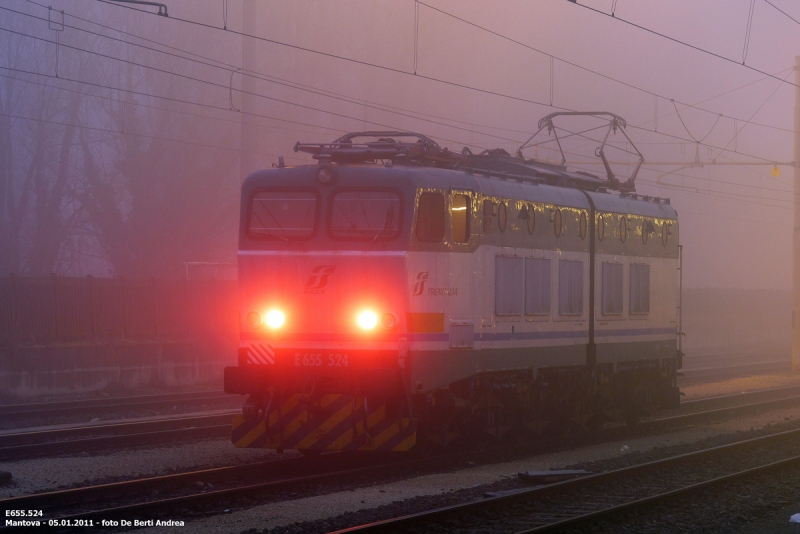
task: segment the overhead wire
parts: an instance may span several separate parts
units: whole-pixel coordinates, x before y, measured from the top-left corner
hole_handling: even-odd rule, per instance
[[[696,107],[700,104],[707,102],[769,79],[769,77],[761,77],[761,78],[727,90],[693,104],[687,104],[676,100],[677,103],[685,107],[706,111],[710,113],[715,112]],[[788,133],[794,134],[794,130],[773,125],[769,125],[749,120],[749,124],[756,126],[760,126]],[[667,117],[675,113],[669,112],[658,116],[653,120],[648,120],[638,124],[642,125],[657,121],[657,119]],[[776,76],[781,75],[786,72],[791,72],[795,68],[791,67],[775,73]],[[723,118],[727,118],[736,121],[742,121],[741,119],[723,114]]]
[[[645,131],[646,131],[660,135],[667,135],[674,138],[679,139],[683,139],[683,138],[676,136],[669,135],[662,132],[655,132],[652,130],[648,130],[647,128],[643,128],[639,127],[638,129]],[[355,120],[363,120],[357,118],[351,117],[346,117]],[[763,160],[764,161],[772,161],[765,158],[758,158]],[[90,53],[94,53],[94,52],[81,49],[82,50]],[[324,113],[327,110],[316,110]],[[314,127],[318,127],[318,125],[308,125]],[[41,75],[41,73],[30,73],[33,74]],[[503,96],[509,97],[511,95],[500,95]],[[114,59],[119,60],[119,58],[113,58],[113,57],[110,59]],[[50,42],[49,40],[45,39],[43,40]],[[141,65],[140,66],[148,67],[149,66]],[[498,93],[491,92],[489,93],[496,94]],[[74,80],[80,83],[82,82],[76,80]],[[757,156],[749,156],[752,157],[756,157],[757,159]],[[113,88],[109,87],[111,89],[115,89],[117,88]],[[191,23],[193,21],[187,21]],[[535,103],[540,104],[537,102],[532,102]],[[473,88],[471,89],[475,89],[477,88]],[[282,119],[278,119],[276,120],[280,120]],[[292,122],[294,121],[290,121],[288,122]],[[714,148],[718,148],[720,147],[716,147]],[[129,44],[131,43],[126,43]],[[461,84],[456,84],[459,85]],[[476,89],[479,90],[481,89]],[[513,98],[515,97],[510,97]],[[560,108],[563,109],[565,108]],[[274,117],[269,117],[272,118]]]
[[[400,75],[422,79],[449,86],[468,90],[520,102],[547,107],[551,107],[547,103],[515,95],[511,95],[469,85],[419,73],[415,74],[411,71],[331,53],[260,36],[228,29],[228,33],[243,37],[329,58],[335,59]],[[205,23],[172,16],[168,19],[204,28],[222,31],[219,27]],[[98,2],[116,7],[130,10],[145,14],[149,12],[124,5],[114,4],[106,0],[97,0]],[[552,107],[568,111],[570,109],[557,106]]]
[[[577,0],[569,0],[569,2],[575,5],[589,10],[593,12],[616,20],[641,30],[663,38],[681,45],[734,64],[758,73],[775,79],[792,86],[799,87],[797,84],[783,80],[767,72],[739,62],[735,60],[686,42],[619,17],[612,17],[607,13],[603,11],[584,4],[577,3]]]
[[[685,130],[692,140],[699,144],[702,144],[704,140],[709,136],[714,129],[719,121],[722,115],[718,115],[715,121],[705,136],[698,140],[691,132],[685,123],[674,101],[672,101],[673,106],[676,114]]]
[[[772,7],[797,24],[800,24],[800,21],[791,16],[787,13],[773,4],[772,2],[768,0],[764,0],[765,2],[766,3]]]
[[[242,124],[240,119],[234,120],[181,110],[145,104],[141,102],[131,101],[125,101],[125,105],[156,110],[164,112],[190,116],[204,119],[237,124]],[[73,93],[87,97],[116,102],[120,102],[113,97],[80,91],[61,86],[50,85],[32,80],[10,76],[6,74],[0,74],[0,77],[20,82]],[[244,123],[253,126],[302,133],[317,134],[308,130],[299,130],[277,126],[268,126],[252,123]],[[313,128],[329,130],[333,132],[342,133],[341,129],[305,123],[298,124]],[[210,107],[215,110],[230,111],[226,108],[206,105],[188,101],[180,101],[187,104]],[[63,80],[73,83],[81,84],[85,82],[51,76],[56,80]],[[284,120],[264,115],[255,115],[266,119],[279,121]],[[158,95],[145,94],[140,92],[136,94],[159,99]],[[102,86],[112,91],[125,91],[109,86]],[[50,76],[45,74],[27,72],[27,74],[39,76]],[[7,68],[0,66],[0,70]]]
[[[387,71],[408,76],[412,76],[448,85],[512,100],[568,111],[574,110],[561,106],[551,106],[547,103],[514,95],[506,94],[421,74],[401,69],[313,49],[243,32],[234,31],[229,29],[226,33],[233,33],[240,36],[327,57]],[[419,0],[419,4],[493,34],[501,38],[554,58],[562,62],[640,91],[663,98],[668,98],[653,92],[563,59],[514,39],[437,8]],[[219,31],[224,31],[217,26],[187,19],[171,16],[170,20],[176,21]],[[146,11],[129,6],[113,4],[105,0],[98,0],[99,2],[121,8],[132,10],[147,15],[152,14]],[[762,71],[765,76],[775,78],[775,76]],[[717,114],[713,111],[697,108],[710,113]],[[681,102],[682,105],[694,107],[689,104]],[[769,125],[762,125],[769,128]]]
[[[633,84],[565,59],[508,36],[459,16],[426,3],[421,0],[413,0],[434,11],[470,26],[522,47],[557,60],[565,64],[627,87],[655,97],[677,102],[681,105],[711,114],[720,116],[718,112],[710,110],[691,104],[679,101],[659,93]],[[793,133],[793,130],[791,130],[764,124],[757,125]],[[735,117],[722,114],[722,116],[731,119],[742,120]],[[765,79],[776,76],[766,73]],[[755,83],[762,80],[757,80],[745,86]]]
[[[347,58],[330,54],[323,52],[316,51],[302,47],[298,47],[294,45],[291,45],[277,41],[256,36],[252,36],[249,34],[245,34],[241,32],[233,32],[244,36],[275,43],[315,53],[319,53],[325,55],[340,58],[349,61],[354,61],[357,63],[367,64],[358,60],[352,60],[351,58]],[[469,21],[460,18],[438,9],[428,5],[423,2],[419,3],[423,5],[432,9],[436,10],[465,22],[466,23],[477,26]],[[203,23],[199,23],[185,19],[178,19],[177,20],[191,24],[196,24],[205,27],[220,30],[217,27]],[[516,41],[491,30],[485,29],[491,33],[518,43],[524,46],[529,47],[523,43]],[[150,13],[128,6],[119,6],[115,4],[109,4],[119,7],[130,9],[144,13],[148,14]],[[511,95],[506,95],[499,93],[493,92],[489,92],[492,94],[509,98],[513,99],[517,99],[519,98]],[[640,129],[661,135],[669,135],[662,132],[658,132],[644,128],[638,127]],[[479,91],[485,92],[485,90],[478,88],[469,87],[462,84],[457,84],[455,85],[463,86],[467,88],[472,89]],[[561,109],[569,111],[573,111],[572,109],[555,106],[553,106],[557,109]],[[539,102],[534,101],[530,100],[525,100],[531,103],[542,105],[546,105]],[[397,70],[390,67],[378,66],[380,65],[373,65],[382,68],[392,70]],[[720,147],[716,147],[712,145],[707,145],[703,144],[712,148],[720,149]],[[37,5],[42,5],[30,0],[28,1]],[[772,161],[765,158],[759,158],[765,161]],[[690,107],[696,107],[691,105],[681,103]],[[697,108],[704,111],[711,112],[702,108]],[[103,0],[100,0],[102,3],[108,3]],[[455,141],[447,140],[453,142],[460,143],[459,141]],[[675,137],[679,139],[683,139],[675,136],[669,136],[671,137]],[[480,135],[492,135],[483,133]],[[513,140],[509,140],[513,142],[517,142],[519,141]],[[354,118],[350,117],[354,120],[360,120]],[[449,83],[456,83],[454,82],[446,82]],[[404,73],[406,71],[399,71]],[[601,74],[597,73],[597,74],[602,76]],[[689,140],[683,140],[689,142]],[[327,112],[323,110],[322,112]],[[480,28],[484,29],[483,27]]]
[[[501,126],[481,124],[477,124],[466,121],[408,110],[384,104],[377,104],[373,102],[357,100],[335,92],[329,91],[287,80],[271,75],[248,69],[243,69],[235,64],[229,63],[171,45],[89,19],[66,12],[66,16],[141,40],[212,62],[217,63],[225,70],[238,69],[246,73],[260,76],[261,80],[270,81],[276,80],[283,82],[286,86],[299,89],[303,91],[309,90],[329,96],[336,96],[361,105],[365,103],[374,105],[374,109],[385,111],[399,110],[407,113],[411,113],[415,116],[432,117],[461,124],[468,124],[485,128],[500,130],[529,135],[529,131],[516,130]],[[49,7],[34,0],[24,0],[29,3],[45,9]],[[127,41],[119,41],[134,46],[141,46]],[[176,54],[174,56],[184,59],[190,59]],[[85,30],[75,26],[69,26],[74,29]]]
[[[4,66],[0,66],[0,69],[32,75],[76,83],[93,87],[123,92],[139,96],[148,97],[178,103],[213,109],[223,111],[230,112],[230,109],[226,107],[196,102],[173,97],[148,93],[131,89],[123,88],[81,80],[61,76],[57,78],[51,74]],[[323,128],[338,132],[343,130],[314,124],[255,113],[247,113],[252,116],[262,118],[317,128]]]
[[[324,97],[342,101],[380,111],[440,125],[446,127],[512,142],[519,142],[518,140],[500,136],[486,132],[478,131],[420,117],[407,110],[397,111],[398,108],[376,105],[326,91],[320,90],[271,76],[249,70],[244,70],[232,64],[222,63],[202,55],[193,53],[174,47],[169,48],[193,55],[207,61],[189,58],[170,52],[127,41],[72,25],[67,25],[67,27],[93,35],[105,38],[131,46],[135,46],[143,49],[230,72],[233,69],[239,70],[242,75],[274,84],[312,93]],[[167,46],[155,40],[139,37],[134,34],[92,21],[83,17],[67,14],[68,16],[115,31],[134,37],[141,38],[152,43]],[[0,10],[4,10],[37,19],[46,20],[42,17],[0,6]],[[40,7],[46,7],[32,0],[26,0],[30,3]],[[480,125],[483,127],[497,129],[505,129],[501,127]],[[438,117],[444,120],[453,120],[451,119]],[[519,131],[515,133],[526,133]],[[229,84],[228,88],[232,90]]]
[[[226,91],[230,90],[230,86],[184,74],[178,73],[152,66],[86,49],[71,45],[61,44],[61,46],[86,53],[155,71],[187,80],[202,83],[222,89]],[[372,121],[303,104],[242,89],[233,89],[239,93],[309,110],[359,122],[366,123],[386,128],[396,128],[395,126],[380,122]],[[4,28],[0,28],[3,31],[41,41],[53,44],[49,39]],[[469,144],[459,141],[440,137],[441,139],[458,144]]]
[[[693,194],[733,201],[740,202],[750,205],[757,205],[780,209],[793,209],[789,206],[769,203],[771,202],[794,203],[790,199],[764,198],[755,199],[752,195],[729,192],[711,189],[700,189],[695,187],[678,185],[659,182],[642,178],[636,182],[646,183],[650,186],[675,190],[679,190],[685,193]],[[661,175],[668,175],[679,176],[687,178],[694,178],[694,177],[675,172],[668,172]],[[644,167],[642,168],[655,171],[655,169]]]
[[[782,86],[781,84],[778,84],[774,90],[770,94],[752,114],[750,118],[751,120],[756,115],[777,92]],[[731,139],[725,146],[727,148],[737,137],[741,132],[747,125],[747,121],[741,127],[734,131],[734,135]],[[794,69],[791,69],[786,77],[788,78],[793,73]],[[717,155],[721,155],[721,153]]]
[[[773,191],[783,193],[794,193],[789,189],[778,189],[745,184],[738,184],[709,178],[692,176],[678,173],[675,171],[668,171],[664,174],[676,175],[689,178],[718,183],[725,184],[736,187],[752,189],[759,191]],[[582,134],[605,127],[605,125],[580,132],[573,132],[567,129],[559,127],[559,129],[568,133],[568,136],[560,137],[562,140],[572,136],[578,136],[593,142],[600,142]],[[641,168],[655,172],[663,172],[650,166],[645,163]],[[575,156],[581,155],[571,150],[563,150],[564,154]],[[627,151],[621,147],[613,147],[619,150],[633,154],[633,152]],[[666,184],[660,183],[657,185],[666,186]],[[645,180],[643,181],[649,183],[656,183]],[[775,200],[784,201],[783,199],[773,199]],[[540,147],[543,145],[530,145]],[[554,140],[550,140],[547,142],[554,142]],[[800,195],[800,192],[796,194]]]
[[[745,63],[749,47],[752,24],[755,6],[755,0],[751,0],[747,22],[746,29],[745,38],[743,47],[742,60],[742,65],[745,65]]]
[[[359,64],[399,73],[413,76],[413,73],[382,65],[374,64],[367,62],[333,54],[286,43],[272,39],[240,32],[232,31],[237,35],[300,50]],[[513,100],[525,102],[533,104],[547,106],[547,104],[533,100],[505,94],[480,88],[473,87],[455,82],[428,77],[418,74],[417,77],[439,81],[448,85],[460,87],[480,92]],[[212,25],[180,18],[170,17],[175,20],[186,23],[220,31],[221,29]],[[641,127],[636,127],[637,129],[689,142],[694,142],[685,138],[656,131]],[[128,9],[142,13],[149,14],[148,12],[128,6],[109,4],[118,7]],[[740,152],[736,152],[743,155],[764,161],[774,161],[773,159],[763,158]],[[553,106],[553,108],[568,111],[576,111],[572,109],[559,106]],[[420,1],[420,4],[444,13],[449,14]],[[507,37],[487,29],[488,31],[506,39],[513,40]],[[708,146],[719,150],[720,148],[713,145],[704,144],[704,146]],[[458,18],[469,24],[474,25],[474,23]],[[770,77],[775,77],[765,72],[764,74]],[[104,0],[97,0],[103,3],[109,3]],[[524,46],[529,47],[521,42],[515,41]],[[681,104],[694,107],[688,104]]]
[[[163,137],[140,133],[129,132],[122,130],[117,130],[95,126],[67,123],[48,119],[34,118],[2,112],[0,112],[0,116],[4,116],[9,118],[76,128],[115,134],[117,135],[130,136],[175,143],[214,149],[230,151],[241,152],[241,148],[228,147],[216,145]],[[271,153],[254,151],[248,151],[255,154],[279,157],[279,155]]]

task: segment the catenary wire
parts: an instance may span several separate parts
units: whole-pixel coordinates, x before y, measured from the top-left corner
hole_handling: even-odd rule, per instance
[[[230,151],[241,152],[241,148],[228,147],[182,140],[171,138],[167,138],[146,134],[129,132],[94,126],[75,124],[58,121],[21,116],[8,113],[0,112],[0,116],[4,116],[13,119],[23,120],[76,128],[128,136],[139,137],[154,140],[164,141],[207,148]],[[279,157],[277,154],[254,151],[249,151],[255,154]]]
[[[325,94],[333,98],[340,97],[347,101],[352,101],[347,96],[328,91],[324,91],[319,89],[254,71],[247,69],[240,69],[240,67],[198,54],[129,32],[72,14],[66,13],[66,16],[108,29],[112,31],[174,50],[220,64],[226,69],[238,69],[249,74],[254,74],[266,81],[280,80],[290,87]],[[365,103],[372,104],[376,109],[388,112],[398,110],[408,113],[414,113],[423,117],[432,117],[457,123],[524,134],[529,134],[530,132],[490,125],[472,123],[455,119],[411,111],[382,104],[379,105],[373,102],[364,102],[353,100],[354,103],[361,105]],[[770,78],[764,77],[708,98],[696,104],[690,104],[678,101],[677,102],[684,106],[717,115],[716,112],[699,107],[698,104],[706,102]],[[667,98],[644,89],[633,85],[554,56],[550,56],[575,67],[652,95],[658,98]],[[749,120],[748,124],[793,133],[792,130]],[[45,9],[49,7],[34,0],[26,0],[27,2]],[[425,5],[431,8],[460,20],[462,19],[437,8]],[[739,121],[740,119],[722,114],[723,117]],[[482,27],[466,20],[462,21],[482,29]],[[547,55],[546,52],[533,49],[543,54]],[[497,34],[486,28],[485,31]],[[673,113],[668,113],[663,116],[668,116]],[[783,70],[776,74],[783,74]],[[528,46],[523,43],[518,43],[524,46]],[[644,124],[651,122],[647,120]],[[125,42],[137,46],[133,43]]]
[[[230,86],[184,74],[177,73],[149,65],[138,63],[134,61],[120,58],[94,51],[85,49],[71,45],[61,43],[60,46],[63,47],[132,65],[156,71],[161,73],[178,77],[187,80],[202,83],[230,91]],[[302,104],[241,89],[234,89],[240,93],[302,108],[309,110],[363,123],[367,123],[386,128],[397,128],[394,126],[380,122],[372,121]],[[5,28],[0,28],[3,31],[52,44],[56,43],[46,38],[28,34]],[[461,141],[439,137],[441,139],[458,144],[468,144]],[[473,145],[482,148],[486,148],[479,145]]]
[[[332,54],[317,51],[298,46],[285,43],[257,36],[253,36],[249,34],[245,34],[241,32],[232,32],[247,37],[251,37],[255,39],[262,40],[286,46],[293,48],[296,48],[310,52],[343,59],[347,61],[352,61],[358,63],[365,64],[369,66],[374,66],[386,70],[390,70],[399,72],[407,74],[406,72],[401,70],[383,66],[360,61]],[[539,105],[546,105],[539,102],[527,99],[522,99],[518,97],[511,95],[506,95],[504,94],[464,85],[454,82],[444,81],[444,83],[461,87],[491,94],[508,98],[515,100],[520,100]],[[196,22],[184,19],[177,18],[176,20],[183,22],[213,29],[220,29],[215,26],[210,25]],[[637,127],[638,129],[651,132],[660,135],[666,135],[674,138],[681,139],[687,142],[692,142],[689,140],[685,139],[675,136],[671,136],[662,132],[658,132],[651,130],[645,128]],[[147,12],[128,6],[121,6],[114,4],[108,4],[144,13],[148,13]],[[766,161],[773,161],[766,158],[761,158],[757,156],[751,156],[748,154],[737,152],[737,153],[745,155]],[[569,111],[573,111],[572,109],[555,106],[552,106],[557,109],[561,109]],[[709,145],[704,143],[703,145],[720,150],[720,147]],[[371,122],[369,121],[363,121],[361,119],[350,117],[351,119],[360,121],[365,122]],[[447,140],[456,143],[462,143],[457,141]],[[108,3],[104,0],[98,0],[104,3]],[[382,124],[372,122],[373,124],[377,124],[383,126]],[[321,112],[330,113],[324,110]],[[437,81],[442,81],[437,79],[433,79]],[[419,76],[424,78],[424,76],[418,75]],[[767,76],[775,77],[771,75]],[[291,106],[294,103],[290,103]],[[484,146],[479,148],[485,148]]]
[[[229,108],[210,104],[206,104],[167,96],[157,95],[125,88],[120,88],[102,84],[60,76],[21,69],[12,67],[0,66],[0,69],[32,75],[76,83],[93,87],[129,93],[134,95],[148,97],[178,103],[208,108],[221,111],[232,112]],[[317,128],[326,128],[340,133],[343,130],[334,128],[328,127],[266,115],[254,113],[247,113],[251,116],[284,122],[299,125]]]
[[[208,115],[186,111],[150,105],[139,102],[130,101],[124,103],[127,105],[156,110],[163,112],[185,115],[210,120],[237,124],[241,124],[240,119],[226,119],[222,117],[215,117]],[[28,79],[20,78],[0,73],[0,77],[5,78],[23,83],[32,84],[51,89],[69,92],[91,98],[94,98],[114,102],[118,102],[118,98],[80,91],[61,86],[56,86]],[[251,126],[288,131],[299,133],[314,134],[320,133],[307,130],[298,130],[276,126],[268,126],[252,123],[244,123]],[[341,129],[304,123],[299,123],[312,128],[329,130],[340,134],[344,132]],[[213,109],[217,109],[221,111],[231,111],[228,109],[214,106]],[[143,96],[158,98],[156,95],[137,93]],[[188,101],[181,101],[191,105],[204,105]],[[270,120],[284,120],[266,116],[261,116]],[[65,79],[71,83],[76,83],[81,84],[82,82]],[[52,77],[56,80],[66,80],[62,77],[57,78]],[[117,89],[104,86],[110,90],[117,91]],[[31,73],[41,77],[46,75]],[[5,69],[5,67],[0,66],[0,69]]]
[[[584,71],[655,97],[676,102],[681,105],[711,114],[724,117],[730,119],[742,120],[737,117],[721,114],[694,104],[690,104],[676,100],[666,96],[630,83],[562,58],[527,44],[523,42],[448,12],[444,10],[419,1],[420,4],[432,10],[502,39],[525,48],[555,59],[563,63]],[[780,127],[758,123],[759,126],[793,133],[793,131]],[[767,73],[766,77],[749,83],[743,87],[763,80],[775,76]],[[717,98],[715,97],[706,100]]]
[[[373,63],[296,45],[264,37],[231,30],[224,30],[214,25],[177,17],[170,17],[170,19],[189,24],[230,33],[281,46],[319,55],[409,76],[420,78],[448,85],[517,101],[568,111],[574,111],[570,109],[522,97],[502,93],[442,79],[411,72],[401,69]],[[105,0],[97,0],[103,3],[149,15],[149,12],[129,6],[113,4]],[[591,72],[626,85],[626,83],[593,71]],[[778,79],[776,76],[766,72],[758,71],[765,76]],[[633,88],[639,89],[652,95],[652,92],[627,84]],[[575,64],[576,67],[589,71],[590,69]],[[551,54],[537,50],[537,52],[550,56]],[[699,108],[710,113],[717,114],[716,112]],[[420,3],[434,10],[429,4]],[[691,106],[690,104],[682,103],[682,105]],[[517,42],[525,47],[525,43]],[[494,32],[498,36],[502,35]],[[503,38],[512,39],[502,36]]]
[[[174,73],[170,71],[124,59],[118,58],[97,52],[70,45],[60,44],[62,46],[114,60],[172,75],[197,82],[204,83],[224,89],[229,90],[230,86],[209,81],[182,74]],[[393,127],[382,123],[380,123],[325,110],[251,92],[235,89],[239,92],[287,104],[360,122],[364,122],[384,127]],[[640,130],[689,142],[694,141],[664,132],[658,132],[646,128],[630,125],[632,127]],[[5,31],[53,44],[55,43],[48,39],[19,32],[5,28],[0,28]],[[491,94],[535,104],[542,105],[538,102],[496,92],[488,92]],[[752,155],[742,152],[735,153],[768,162],[775,160]],[[452,85],[457,85],[483,92],[487,91],[452,82],[446,82]],[[734,151],[704,143],[702,145],[719,150]],[[469,144],[459,141],[440,137],[441,139],[458,144]],[[557,107],[555,108],[570,111],[575,111],[569,108]],[[125,6],[118,6],[129,9],[139,10]],[[204,27],[209,25],[200,24]],[[103,2],[104,0],[97,0]]]
[[[268,81],[277,80],[281,82],[285,82],[286,86],[302,90],[309,90],[323,94],[327,96],[338,97],[361,105],[365,103],[374,105],[376,109],[389,112],[397,110],[418,115],[424,117],[431,117],[462,124],[469,124],[475,126],[529,135],[529,131],[516,130],[499,126],[473,123],[456,119],[418,112],[373,102],[357,100],[335,92],[329,91],[287,80],[248,69],[242,69],[236,65],[218,60],[139,35],[73,14],[65,13],[65,16],[104,28],[137,39],[210,61],[218,64],[227,71],[239,69],[246,73],[261,76],[263,80]],[[47,9],[46,5],[30,0],[25,0],[29,3]],[[126,41],[122,41],[129,45],[140,46]],[[190,59],[179,55],[175,53],[175,57]],[[73,26],[69,26],[76,29],[83,29]]]
[[[765,2],[766,3],[772,7],[797,24],[800,24],[800,21],[791,16],[787,13],[776,6],[771,2],[768,0],[764,0]]]
[[[351,119],[360,121],[363,119],[354,118],[350,117]],[[644,128],[638,128],[646,131],[650,131],[652,132],[651,130],[648,130]],[[653,132],[654,133],[658,133],[663,135],[663,133],[661,132]],[[317,125],[313,125],[313,127],[318,127]],[[763,159],[766,161],[771,161],[769,160]],[[113,59],[117,59],[119,58],[115,58]],[[678,139],[682,139],[680,138],[678,137]],[[322,110],[323,112],[325,111],[323,110]],[[37,74],[39,73],[34,73]],[[222,109],[224,109],[223,107]],[[279,118],[278,120],[280,120]],[[477,131],[476,133],[478,133]],[[674,135],[673,137],[675,137]]]
[[[241,75],[278,85],[361,106],[365,106],[371,109],[432,123],[454,129],[495,138],[511,142],[520,142],[516,139],[513,139],[475,130],[420,117],[412,114],[407,110],[395,111],[399,108],[392,109],[361,101],[341,95],[302,86],[274,76],[269,76],[249,70],[243,70],[231,64],[214,64],[221,62],[196,54],[191,54],[204,59],[202,60],[189,58],[178,54],[131,42],[76,26],[64,23],[65,27],[128,45],[165,55],[200,64],[205,66],[222,70],[229,74],[233,68]],[[44,21],[48,19],[6,7],[0,6],[0,10],[6,11]],[[76,19],[91,23],[96,23],[86,18],[65,14]],[[32,0],[27,0],[28,2],[41,7],[46,7]],[[147,41],[158,44],[163,44],[148,38]],[[113,30],[111,26],[97,24],[101,26]],[[129,32],[122,32],[128,35],[137,37]],[[498,127],[484,126],[488,128],[503,129]],[[442,120],[450,120],[443,117]],[[184,54],[188,52],[181,50]]]
[[[169,138],[110,129],[92,126],[74,124],[51,120],[27,117],[4,113],[0,113],[0,115],[15,119],[51,124],[116,134],[150,139],[215,149],[234,151],[241,151],[240,148],[225,147]],[[788,209],[781,206],[766,203],[762,201],[788,202],[789,200],[769,198],[763,198],[753,201],[752,196],[709,189],[691,191],[685,187],[659,183],[651,180],[644,179],[640,181],[658,187],[672,189],[678,189],[685,193],[695,194],[751,204],[760,205],[781,209]],[[689,178],[697,178],[675,172],[668,172],[664,174],[681,176]],[[253,153],[278,157],[277,154],[253,151]],[[644,167],[648,170],[654,171],[656,170]],[[736,197],[747,197],[742,199]]]
[[[568,0],[569,2],[598,14],[611,18],[629,25],[641,30],[663,38],[684,46],[745,68],[766,76],[779,80],[783,83],[796,87],[800,87],[796,84],[782,79],[765,71],[756,68],[739,62],[735,60],[680,40],[675,38],[619,17],[612,17],[607,13],[587,5],[578,3],[577,0]]]

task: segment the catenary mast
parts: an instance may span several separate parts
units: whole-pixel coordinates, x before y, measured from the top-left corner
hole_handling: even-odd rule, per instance
[[[800,56],[796,56],[795,69],[795,86],[794,135],[794,179],[793,198],[794,214],[792,259],[793,257],[792,296],[792,368],[795,373],[800,372],[800,168],[798,164],[800,160]]]

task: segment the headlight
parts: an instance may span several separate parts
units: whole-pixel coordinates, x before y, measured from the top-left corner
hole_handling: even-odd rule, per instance
[[[266,321],[267,326],[273,329],[277,329],[284,325],[285,321],[285,316],[283,312],[279,310],[274,309],[267,312],[266,317]]]
[[[378,318],[376,313],[369,310],[365,310],[359,314],[357,318],[357,322],[360,327],[365,330],[371,330],[375,328],[378,323]]]

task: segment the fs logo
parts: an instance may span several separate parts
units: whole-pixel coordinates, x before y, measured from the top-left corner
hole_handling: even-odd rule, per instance
[[[320,265],[313,268],[309,277],[305,285],[304,293],[309,294],[322,294],[328,282],[328,278],[335,273],[336,266],[332,265]]]
[[[428,279],[429,272],[419,272],[416,278],[416,282],[414,286],[413,293],[414,296],[418,296],[422,294],[424,290],[425,283]]]

